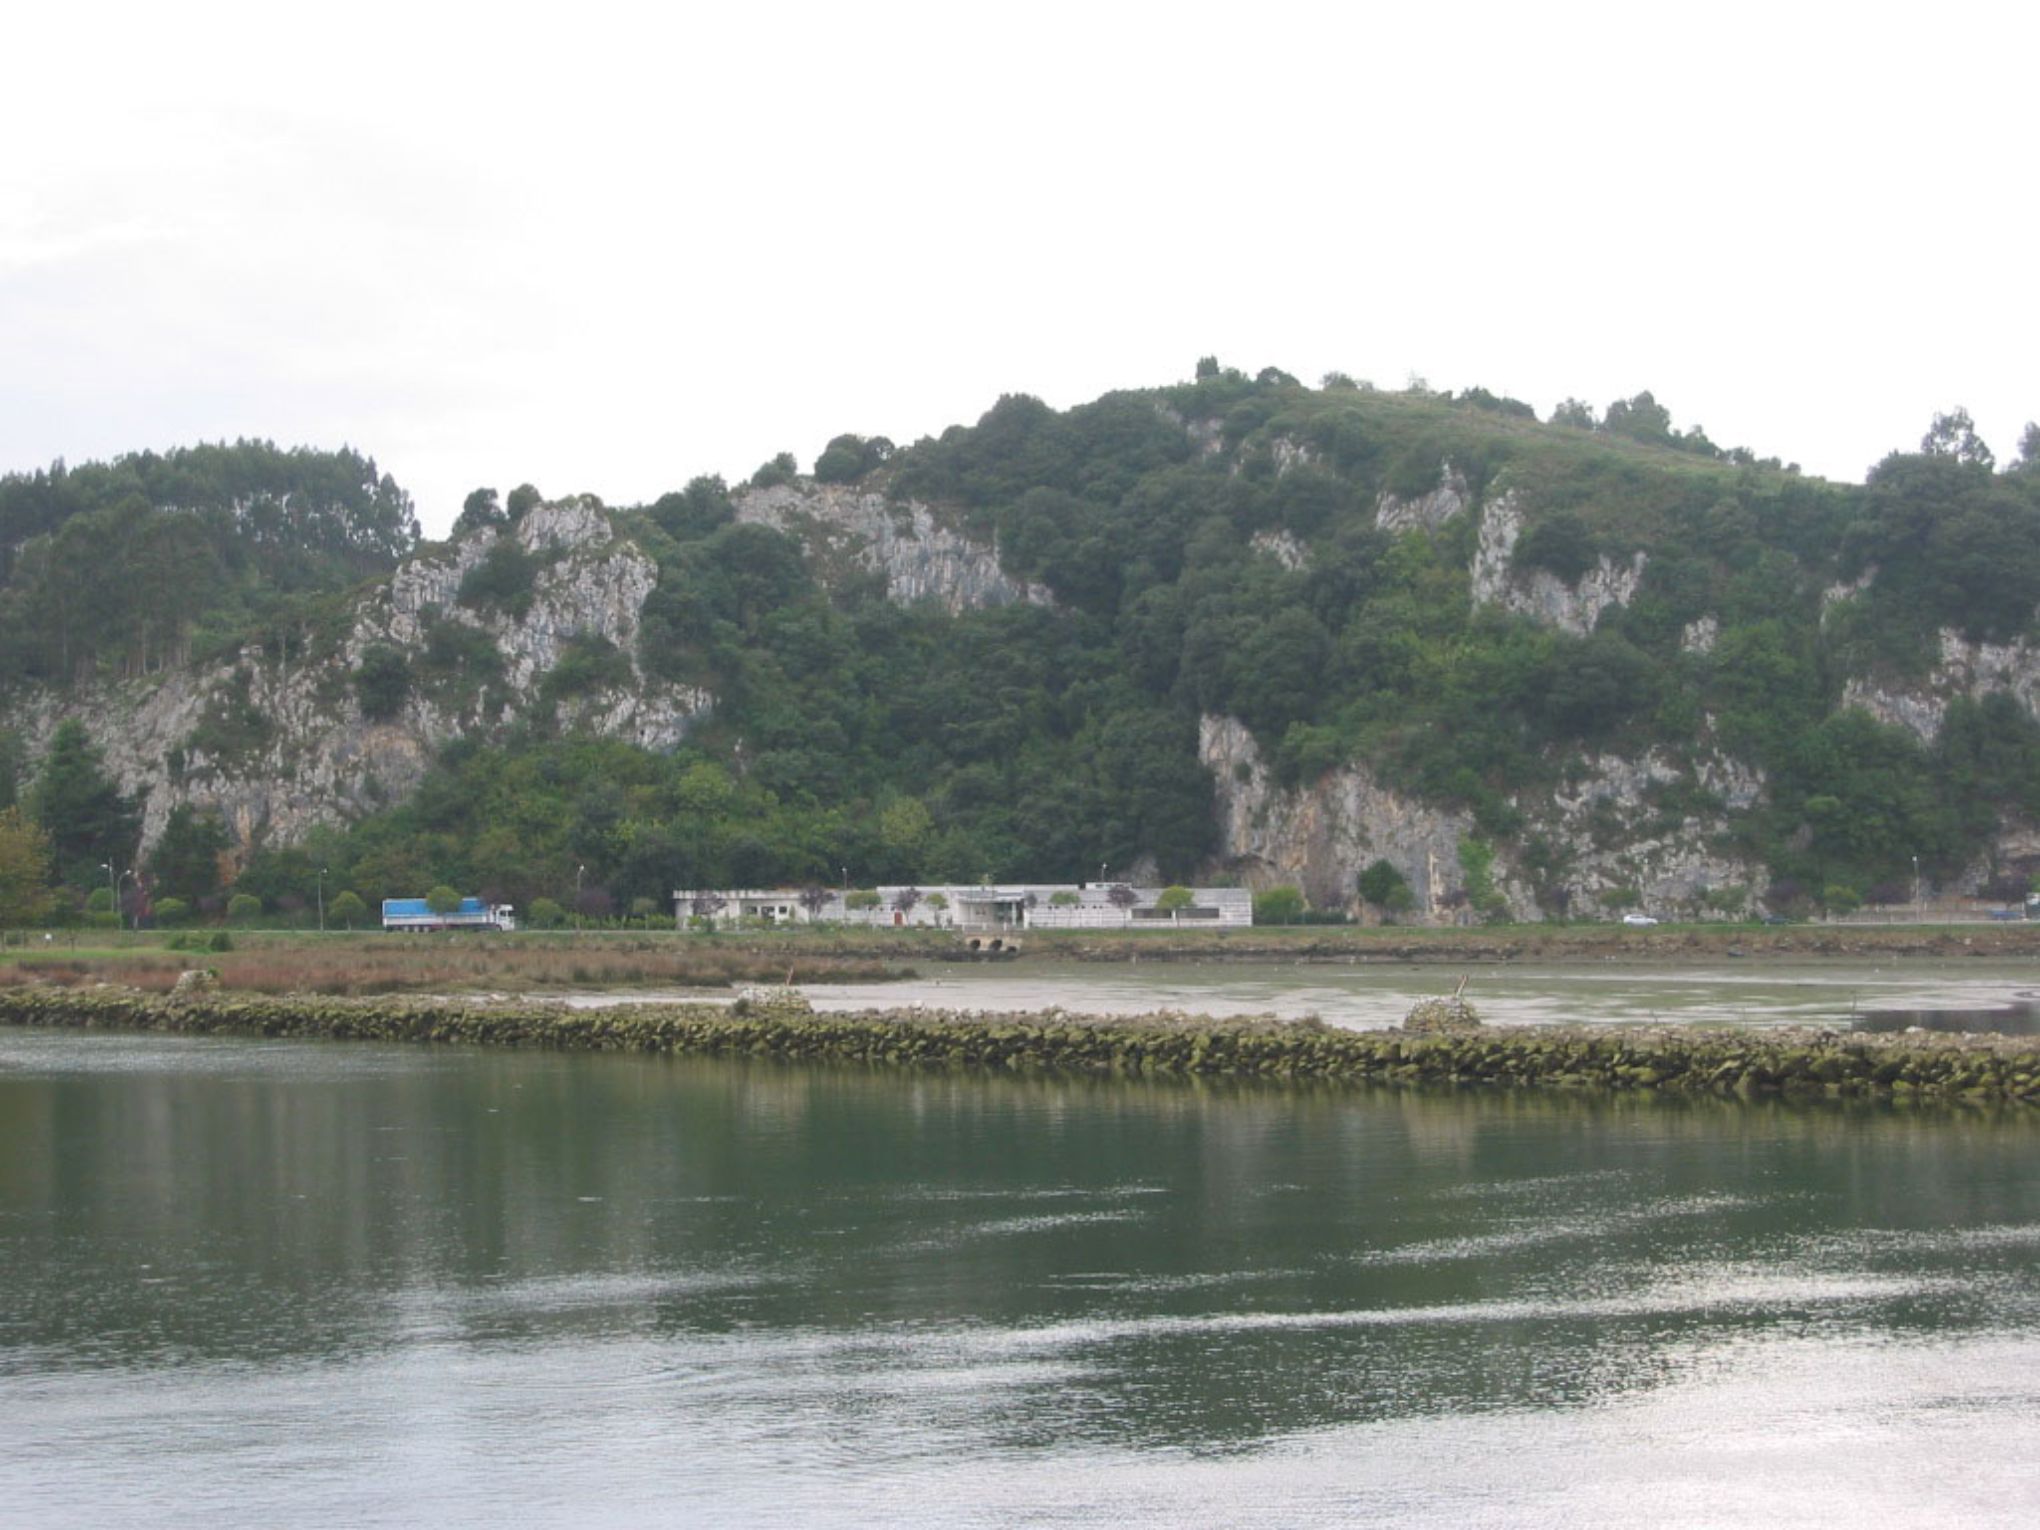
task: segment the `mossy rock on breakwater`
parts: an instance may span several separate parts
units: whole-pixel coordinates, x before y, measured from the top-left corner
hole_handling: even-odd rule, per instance
[[[1486,1028],[1474,1005],[1456,994],[1451,997],[1422,999],[1408,1012],[1401,1027],[1404,1032],[1415,1034],[1463,1034],[1481,1031]]]
[[[1903,1098],[2040,1104],[2040,1039],[1943,1035],[1899,1036],[1680,1029],[1675,1027],[1516,1028],[1440,1034],[1345,1031],[1318,1024],[1173,1016],[1089,1020],[1057,1012],[997,1018],[931,1010],[817,1014],[784,990],[728,1007],[702,1003],[589,1009],[455,1000],[354,1000],[197,994],[174,1001],[130,990],[0,989],[0,1024],[109,1029],[731,1055],[897,1066],[1500,1086],[1825,1098]]]
[[[189,969],[179,973],[170,991],[171,998],[189,998],[199,994],[218,992],[221,986],[218,972],[212,969]]]

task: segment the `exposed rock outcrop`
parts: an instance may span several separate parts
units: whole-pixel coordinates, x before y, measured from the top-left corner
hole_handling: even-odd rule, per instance
[[[1311,556],[1308,547],[1290,531],[1257,531],[1250,539],[1250,545],[1256,552],[1271,557],[1286,570],[1294,572],[1306,571],[1310,566]]]
[[[1579,636],[1592,632],[1603,611],[1612,605],[1628,606],[1640,587],[1648,558],[1640,549],[1625,561],[1604,554],[1572,585],[1543,569],[1520,571],[1513,568],[1513,554],[1525,526],[1517,493],[1509,489],[1489,500],[1483,509],[1479,536],[1471,569],[1471,592],[1474,605],[1495,605]]]
[[[801,539],[821,575],[862,570],[884,576],[889,597],[901,603],[932,599],[953,614],[971,608],[1025,602],[1047,606],[1053,599],[1044,586],[1014,580],[1001,569],[996,546],[981,544],[938,522],[928,506],[918,501],[892,502],[883,494],[854,486],[799,481],[793,484],[739,490],[733,498],[739,521],[769,526]]]
[[[1950,701],[1960,697],[1979,700],[1990,692],[2006,692],[2030,715],[2040,718],[2040,650],[2024,641],[1997,644],[1969,641],[1953,628],[1941,628],[1938,634],[1939,657],[1928,675],[1916,681],[1897,681],[1864,676],[1851,677],[1845,684],[1842,704],[1861,708],[1886,724],[1908,728],[1925,743],[1938,737]]]
[[[576,642],[599,639],[613,646],[626,668],[618,682],[555,700],[564,721],[655,748],[671,748],[711,705],[706,692],[651,679],[637,665],[639,613],[658,576],[655,563],[635,545],[618,537],[606,512],[589,500],[535,508],[509,532],[486,528],[449,546],[427,548],[363,599],[335,650],[286,662],[259,649],[141,681],[30,697],[12,716],[32,757],[41,755],[60,720],[74,716],[84,724],[123,790],[143,802],[143,847],[153,844],[178,805],[219,810],[235,844],[294,842],[316,824],[344,822],[403,798],[416,788],[442,746],[458,738],[490,736],[510,719],[542,705],[543,682]],[[435,622],[469,627],[484,635],[503,661],[501,675],[491,686],[440,686],[417,673],[397,715],[376,721],[363,717],[351,679],[370,649],[384,645],[416,660]],[[543,562],[523,609],[512,612],[461,606],[461,582],[506,534]],[[261,727],[229,753],[208,749],[203,725],[224,697],[261,721]]]
[[[1298,467],[1309,465],[1316,460],[1316,453],[1310,445],[1287,436],[1277,436],[1268,444],[1277,477]]]
[[[1837,582],[1829,586],[1823,591],[1821,599],[1821,610],[1823,622],[1835,607],[1866,592],[1874,582],[1877,571],[1874,566],[1867,569],[1854,580]]]
[[[1309,785],[1287,790],[1274,783],[1249,730],[1236,718],[1206,715],[1200,724],[1200,757],[1214,777],[1223,868],[1258,888],[1293,883],[1318,907],[1343,908],[1353,900],[1358,872],[1380,857],[1401,869],[1414,894],[1417,917],[1441,913],[1464,884],[1457,855],[1460,841],[1476,832],[1470,815],[1421,803],[1384,787],[1361,767],[1333,770]],[[1527,887],[1507,880],[1499,888],[1518,917],[1536,916]]]
[[[1733,825],[1729,816],[1757,805],[1765,786],[1761,773],[1723,754],[1702,753],[1690,771],[1657,749],[1638,759],[1602,754],[1582,758],[1570,780],[1542,802],[1528,804],[1539,829],[1566,859],[1556,879],[1569,893],[1568,913],[1613,912],[1611,893],[1634,895],[1641,907],[1655,913],[1701,914],[1709,896],[1755,895],[1767,883],[1764,868],[1726,849]],[[1655,794],[1685,786],[1696,805],[1672,818],[1652,805]]]
[[[1436,489],[1412,499],[1401,499],[1385,490],[1379,495],[1376,510],[1376,525],[1383,531],[1397,533],[1414,530],[1434,531],[1454,517],[1466,512],[1472,503],[1471,491],[1464,477],[1447,462],[1441,466],[1440,483]]]
[[[1541,836],[1558,862],[1542,873],[1544,887],[1573,915],[1613,908],[1612,894],[1638,898],[1644,908],[1680,913],[1704,912],[1707,894],[1761,890],[1762,870],[1723,848],[1732,814],[1755,805],[1763,790],[1762,776],[1728,757],[1705,753],[1690,773],[1661,753],[1636,760],[1600,755],[1583,760],[1566,785],[1553,793],[1512,798],[1528,821],[1518,843]],[[1458,853],[1462,840],[1480,837],[1471,815],[1415,801],[1384,786],[1362,767],[1348,766],[1287,790],[1273,782],[1249,731],[1233,717],[1205,716],[1200,727],[1200,756],[1214,777],[1220,827],[1219,867],[1256,887],[1297,884],[1318,907],[1345,907],[1352,901],[1359,872],[1379,857],[1398,867],[1415,895],[1414,919],[1450,919],[1466,888]],[[1502,846],[1493,868],[1495,888],[1513,919],[1542,918],[1531,868],[1511,860],[1512,847]],[[1653,804],[1660,788],[1685,785],[1700,805],[1669,819]]]

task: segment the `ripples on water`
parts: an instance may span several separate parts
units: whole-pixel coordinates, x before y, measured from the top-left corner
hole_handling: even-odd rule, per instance
[[[635,1059],[65,1038],[0,1039],[0,1518],[36,1525],[1335,1525],[2028,1525],[2040,1510],[2040,1199],[2031,1122],[1933,1113],[878,1075]]]

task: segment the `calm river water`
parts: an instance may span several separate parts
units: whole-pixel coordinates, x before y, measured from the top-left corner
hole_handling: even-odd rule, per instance
[[[0,1032],[0,1522],[34,1527],[943,1525],[2030,1526],[2040,1514],[2040,1123],[1977,1113],[891,1074],[710,1061]]]

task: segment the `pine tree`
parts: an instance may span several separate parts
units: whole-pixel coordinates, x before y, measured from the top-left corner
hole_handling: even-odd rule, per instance
[[[104,770],[102,756],[79,721],[67,719],[55,733],[34,793],[34,815],[49,839],[51,853],[62,879],[80,887],[92,887],[102,880],[100,866],[132,859],[137,847],[140,815]]]

